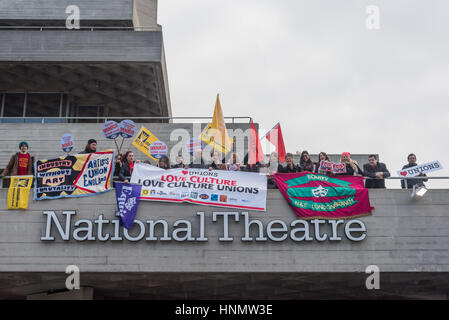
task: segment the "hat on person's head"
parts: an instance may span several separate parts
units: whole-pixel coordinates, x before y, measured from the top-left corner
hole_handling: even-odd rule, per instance
[[[23,141],[19,143],[19,149],[21,149],[22,145],[26,145],[27,148],[29,148],[29,146],[27,142],[25,141]]]
[[[88,144],[95,143],[96,143],[98,142],[94,139],[89,139],[88,142]]]
[[[346,156],[350,157],[350,153],[348,152],[344,152],[340,155],[342,156]]]

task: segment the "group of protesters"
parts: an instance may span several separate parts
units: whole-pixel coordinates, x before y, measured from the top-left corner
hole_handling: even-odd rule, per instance
[[[176,164],[170,165],[170,159],[165,155],[158,160],[158,167],[162,169],[181,168],[192,168],[214,170],[243,171],[254,172],[264,172],[269,176],[268,187],[274,188],[275,184],[271,176],[276,173],[285,173],[308,172],[333,176],[348,175],[353,175],[366,177],[365,186],[369,188],[385,188],[385,178],[391,177],[385,163],[380,163],[374,154],[368,156],[368,163],[363,165],[363,170],[356,161],[352,159],[349,152],[342,152],[340,162],[346,166],[345,172],[337,173],[320,169],[320,162],[325,161],[331,161],[328,155],[324,152],[319,153],[317,161],[313,161],[307,151],[295,152],[301,158],[298,164],[294,164],[294,157],[292,153],[287,153],[285,157],[285,165],[282,165],[276,152],[271,153],[268,163],[260,162],[253,164],[248,164],[248,154],[242,164],[237,153],[232,153],[229,161],[225,163],[217,151],[212,151],[210,157],[206,157],[202,149],[197,149],[193,155],[193,161],[186,165],[182,156],[178,154]],[[25,140],[19,143],[19,151],[12,156],[7,166],[0,175],[1,176],[34,175],[34,157],[28,152],[29,146]],[[141,161],[134,159],[134,153],[129,150],[123,154],[116,154],[114,176],[117,181],[129,182],[134,168],[134,164]],[[401,181],[401,187],[411,189],[414,185],[423,186],[426,179],[409,179]],[[90,139],[81,154],[94,153],[97,149],[97,143],[96,139]],[[407,156],[408,163],[401,169],[406,169],[417,165],[416,155],[412,153]],[[150,164],[149,160],[143,162]],[[425,176],[422,172],[419,176]]]

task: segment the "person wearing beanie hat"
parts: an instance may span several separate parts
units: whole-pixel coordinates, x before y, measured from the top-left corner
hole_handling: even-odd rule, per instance
[[[350,175],[363,176],[364,174],[363,170],[359,167],[358,163],[350,158],[350,153],[348,152],[343,152],[341,155],[340,162],[346,164],[346,173],[338,173],[335,175]]]
[[[97,148],[97,141],[94,139],[89,139],[86,146],[84,151],[83,151],[79,153],[82,154],[95,153]]]
[[[20,152],[18,152],[12,156],[8,164],[1,174],[1,176],[8,176],[29,175],[33,175],[34,171],[34,156],[28,153],[29,145],[26,141],[21,141],[19,145]]]

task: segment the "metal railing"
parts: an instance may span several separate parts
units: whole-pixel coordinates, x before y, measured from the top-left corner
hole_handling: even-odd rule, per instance
[[[209,120],[214,117],[0,117],[0,123],[62,123],[66,123],[71,122],[68,120],[94,120],[98,121],[105,122],[109,120],[123,120],[127,119],[132,120],[156,120],[160,121],[185,120]],[[240,117],[224,117],[225,121],[229,119],[231,123],[237,123],[234,121],[245,119],[249,124],[252,120],[252,117]]]
[[[423,176],[419,176],[415,177],[393,177],[383,178],[386,180],[434,180],[449,180],[449,176],[443,176],[431,177],[427,176],[421,177]],[[10,176],[0,176],[0,189],[3,188],[3,182],[5,179],[9,179],[12,177]],[[381,179],[367,177],[363,177],[364,179],[369,180],[383,180]],[[114,176],[114,178],[119,178],[115,176]]]
[[[136,27],[130,26],[132,27],[122,26],[82,26],[78,29],[79,28],[70,29],[65,26],[0,26],[0,30],[33,30],[37,31],[52,30],[56,30],[79,31],[106,31],[110,30],[127,31],[159,31],[162,29],[157,26],[140,26]]]

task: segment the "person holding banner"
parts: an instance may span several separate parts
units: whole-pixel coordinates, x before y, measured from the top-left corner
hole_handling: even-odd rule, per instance
[[[119,176],[122,165],[122,161],[123,157],[122,154],[118,153],[115,158],[115,164],[114,173],[114,177],[118,177]]]
[[[11,157],[9,163],[0,175],[1,176],[13,176],[30,175],[34,175],[34,164],[35,160],[34,156],[28,153],[29,146],[26,141],[19,142],[19,148],[20,152],[18,152]]]
[[[177,158],[177,163],[170,168],[174,169],[179,168],[183,168],[187,169],[188,167],[184,164],[184,160],[182,156],[183,155],[178,155]]]
[[[124,181],[125,183],[129,183],[134,167],[135,162],[134,157],[134,153],[131,151],[127,151],[124,156],[124,159],[119,174],[119,179],[120,181]]]
[[[167,156],[163,156],[163,157],[159,159],[158,163],[158,167],[162,169],[166,170],[170,169],[170,165],[169,164],[170,162],[168,157]]]
[[[240,162],[239,157],[237,153],[232,153],[231,161],[230,162],[226,167],[228,171],[240,171]]]
[[[211,158],[212,162],[209,166],[209,170],[217,170],[220,165],[221,164],[223,163],[221,159],[220,158],[219,153],[217,151],[213,151],[211,154]]]
[[[203,169],[209,167],[205,165],[202,154],[202,149],[197,149],[196,151],[195,149],[193,160],[191,164],[190,162],[189,168]]]
[[[314,172],[315,170],[316,165],[313,163],[308,152],[307,151],[303,151],[301,154],[300,161],[300,165],[301,171],[303,171]]]
[[[337,173],[334,175],[350,175],[363,176],[363,172],[358,165],[358,163],[350,158],[350,153],[348,152],[343,152],[341,156],[340,162],[346,164],[346,173]]]
[[[84,154],[95,153],[97,148],[97,141],[94,139],[89,139],[86,146],[84,151],[80,152],[80,154]]]
[[[291,153],[287,153],[286,155],[285,162],[286,160],[286,165],[285,167],[281,167],[282,169],[277,172],[281,173],[294,173],[303,171],[301,167],[294,164],[293,161],[293,154]]]
[[[426,186],[423,184],[429,180],[427,179],[408,179],[406,180],[401,180],[401,188],[404,189],[413,189],[413,185],[420,186]],[[411,153],[412,154],[409,154],[407,158],[408,160],[408,164],[404,165],[402,168],[402,170],[410,168],[418,165],[416,161],[416,159],[417,159],[415,154]],[[422,177],[427,175],[421,172],[421,173],[417,176],[421,176]]]

